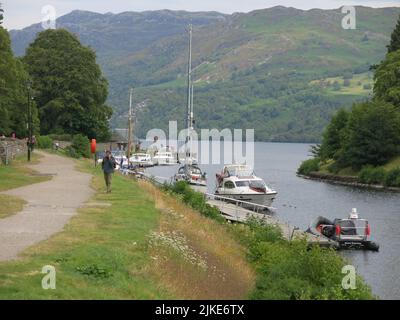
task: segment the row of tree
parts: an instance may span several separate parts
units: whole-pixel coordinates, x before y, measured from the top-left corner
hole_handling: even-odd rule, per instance
[[[380,166],[388,162],[391,158],[400,154],[400,74],[398,70],[400,70],[400,18],[392,34],[391,39],[385,59],[379,64],[374,67],[374,94],[371,100],[353,105],[351,111],[341,110],[335,115],[326,129],[323,136],[323,141],[317,153],[318,158],[322,160],[335,159],[335,165],[338,169],[350,166],[358,171],[364,165]]]
[[[64,29],[52,30],[46,30],[40,33],[32,44],[28,48],[24,57],[18,58],[13,55],[8,32],[0,24],[0,135],[14,132],[20,137],[27,137],[27,124],[28,90],[33,98],[31,102],[33,113],[34,133],[43,135],[52,134],[83,134],[91,138],[105,140],[110,137],[109,120],[112,114],[112,109],[105,103],[108,93],[108,84],[96,62],[96,56],[92,49],[81,45],[77,37]],[[28,89],[28,79],[33,85]]]

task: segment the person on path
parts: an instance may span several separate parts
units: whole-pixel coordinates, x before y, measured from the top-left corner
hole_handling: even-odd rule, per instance
[[[112,176],[116,167],[116,161],[109,150],[107,150],[102,162],[102,168],[104,173],[104,177],[107,189],[107,193],[111,193],[111,188]]]

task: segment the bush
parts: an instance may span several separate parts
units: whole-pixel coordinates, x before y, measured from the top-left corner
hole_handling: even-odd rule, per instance
[[[351,84],[349,79],[345,79],[343,83],[343,84],[345,87],[349,87],[350,85]]]
[[[89,140],[86,136],[79,134],[73,136],[72,143],[70,147],[67,151],[69,155],[75,158],[83,157],[88,158],[90,158],[90,147]]]
[[[73,158],[79,159],[81,157],[77,152],[72,146],[67,146],[65,149],[66,155],[67,155]]]
[[[51,149],[53,146],[53,140],[48,136],[41,136],[37,137],[37,148],[42,149]]]
[[[384,184],[389,187],[400,187],[400,168],[396,168],[387,172]]]
[[[221,215],[218,209],[208,204],[203,194],[199,192],[194,191],[186,182],[180,181],[171,186],[164,186],[164,189],[169,190],[175,193],[183,196],[182,200],[194,209],[199,211],[203,215],[213,219],[221,223],[225,221],[225,220]]]
[[[384,184],[386,176],[386,173],[383,167],[380,167],[364,166],[359,173],[358,177],[360,182],[362,183],[369,184]]]
[[[298,174],[307,175],[311,172],[318,171],[319,171],[319,165],[320,159],[318,158],[313,158],[315,159],[311,159],[303,161],[297,171]]]

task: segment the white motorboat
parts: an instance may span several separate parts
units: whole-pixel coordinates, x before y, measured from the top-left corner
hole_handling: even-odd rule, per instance
[[[174,175],[174,178],[175,182],[180,181],[185,181],[192,185],[198,186],[202,186],[206,187],[207,185],[206,174],[202,172],[200,168],[196,165],[184,165],[178,169],[178,173]]]
[[[242,201],[249,202],[265,206],[270,207],[277,194],[277,192],[266,185],[265,181],[261,178],[256,176],[252,168],[246,165],[240,165],[234,164],[225,166],[223,170],[220,174],[216,174],[217,182],[217,186],[215,192],[216,195]]]
[[[154,164],[150,155],[151,154],[143,153],[136,153],[132,155],[133,156],[129,159],[130,161],[130,163],[136,166],[143,167],[150,167],[154,165]]]
[[[177,165],[177,160],[173,152],[164,150],[162,150],[160,151],[155,153],[155,154],[152,159],[153,164],[156,165],[162,166],[173,165]]]

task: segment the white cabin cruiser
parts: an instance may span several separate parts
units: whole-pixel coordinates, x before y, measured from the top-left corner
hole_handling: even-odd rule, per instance
[[[157,152],[156,152],[152,159],[154,165],[166,166],[169,165],[177,165],[177,161],[176,157],[172,151],[171,152],[168,148],[164,148]]]
[[[130,159],[130,163],[136,166],[143,167],[150,167],[154,165],[150,154],[144,153],[134,153]]]
[[[256,176],[252,168],[246,165],[240,165],[234,164],[225,166],[223,170],[220,174],[216,174],[217,182],[217,186],[215,192],[216,195],[257,204],[264,206],[270,207],[277,194],[277,192],[268,187],[262,178]]]

